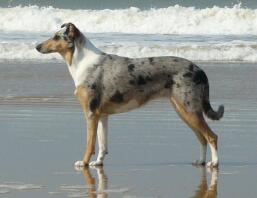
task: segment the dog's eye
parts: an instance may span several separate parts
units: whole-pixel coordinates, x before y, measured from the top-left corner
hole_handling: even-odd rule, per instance
[[[52,38],[55,40],[61,39],[60,38],[60,36],[58,35],[56,35]]]

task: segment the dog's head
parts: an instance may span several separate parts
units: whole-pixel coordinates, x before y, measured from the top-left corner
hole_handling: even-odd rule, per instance
[[[66,23],[61,26],[62,29],[55,33],[53,37],[41,43],[36,46],[37,51],[44,54],[57,52],[61,54],[63,56],[68,52],[72,52],[74,51],[75,43],[76,39],[81,35],[80,31],[78,30],[74,24],[70,23]]]

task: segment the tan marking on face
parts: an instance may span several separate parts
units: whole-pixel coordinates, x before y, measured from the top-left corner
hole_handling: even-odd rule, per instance
[[[62,56],[66,61],[67,62],[71,65],[72,61],[73,53],[74,52],[73,48],[69,46],[69,43],[62,39],[61,38],[57,40],[51,38],[46,41],[42,43],[42,47],[41,49],[42,53],[54,53],[56,52],[62,55]]]

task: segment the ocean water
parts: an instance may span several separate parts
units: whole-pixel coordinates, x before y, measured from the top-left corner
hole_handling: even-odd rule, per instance
[[[48,55],[44,55],[40,54],[34,49],[36,44],[52,36],[60,27],[64,22],[73,22],[87,37],[91,39],[96,46],[106,52],[131,57],[162,56],[170,55],[183,57],[195,61],[242,62],[257,62],[257,1],[214,1],[173,1],[114,1],[17,1],[0,1],[0,61],[13,60],[21,61],[26,60],[41,61],[39,60],[60,61],[60,57],[56,54]]]

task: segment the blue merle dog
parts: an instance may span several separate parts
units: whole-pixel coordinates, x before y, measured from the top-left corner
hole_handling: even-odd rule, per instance
[[[218,166],[217,143],[217,135],[210,128],[207,124],[203,115],[213,120],[219,120],[223,115],[225,107],[221,106],[215,112],[210,105],[209,96],[209,86],[208,79],[204,71],[190,61],[183,58],[169,56],[141,58],[129,58],[105,53],[96,48],[79,30],[73,23],[67,23],[51,38],[36,46],[36,49],[42,53],[51,53],[58,52],[66,62],[76,88],[75,93],[84,111],[87,124],[87,146],[83,160],[75,163],[76,167],[103,165],[104,158],[108,151],[107,146],[108,117],[109,115],[128,111],[142,106],[153,99],[160,98],[168,98],[181,118],[195,133],[201,145],[201,154],[200,159],[195,162],[203,166],[206,162],[206,155],[207,143],[209,144],[212,156],[211,161],[207,163],[207,166]],[[96,137],[98,137],[99,151],[97,159],[90,162],[90,158],[95,151],[95,147]]]

